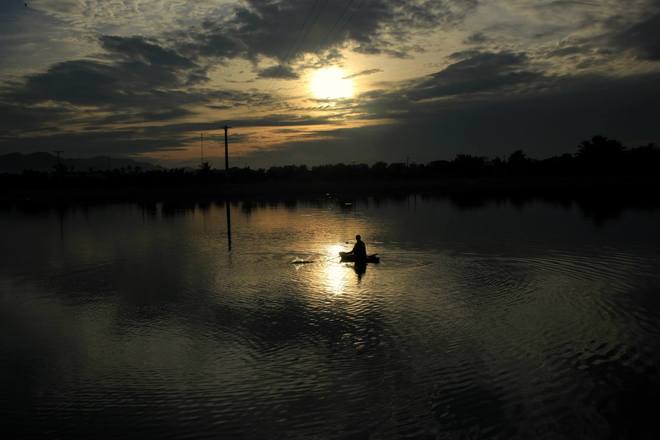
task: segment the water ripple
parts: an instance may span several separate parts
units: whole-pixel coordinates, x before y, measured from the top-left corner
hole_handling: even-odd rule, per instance
[[[401,213],[400,224],[394,207],[360,204],[351,210],[257,208],[236,216],[234,248],[228,253],[223,228],[214,219],[225,219],[224,207],[210,209],[205,222],[190,214],[138,228],[124,217],[121,237],[88,232],[84,222],[70,240],[29,254],[25,268],[7,264],[0,268],[0,360],[4,387],[0,407],[7,427],[25,438],[153,437],[164,438],[502,438],[644,438],[638,432],[658,432],[650,414],[660,390],[659,250],[652,245],[608,239],[601,230],[588,242],[559,242],[528,218],[539,237],[509,235],[485,239],[473,230],[454,230],[460,242],[446,232],[474,219],[475,213],[447,213],[441,205]],[[381,264],[369,264],[364,273],[335,257],[356,230],[371,233],[370,249],[381,254]],[[416,242],[415,222],[431,225],[425,241]],[[27,247],[38,249],[42,242],[35,239]]]

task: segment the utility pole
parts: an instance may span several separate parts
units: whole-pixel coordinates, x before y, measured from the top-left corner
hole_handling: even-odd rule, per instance
[[[225,172],[228,177],[228,170],[229,166],[228,157],[228,131],[230,127],[226,125],[222,128],[224,128],[225,138]]]
[[[64,169],[61,163],[60,154],[64,152],[61,150],[55,150],[54,153],[56,153],[57,157],[57,164],[55,167],[55,172],[58,184],[62,183],[64,173]]]
[[[61,152],[62,153],[64,152],[61,150],[55,150],[52,152],[56,153],[57,157],[57,161],[58,167],[61,165],[60,156]]]
[[[200,149],[201,153],[200,158],[201,158],[200,163],[201,164],[203,165],[204,161],[203,140],[203,132],[201,132],[200,135]]]

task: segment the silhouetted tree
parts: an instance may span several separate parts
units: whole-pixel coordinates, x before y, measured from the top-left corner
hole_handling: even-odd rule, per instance
[[[627,151],[628,158],[628,162],[627,164],[629,173],[652,175],[658,175],[660,166],[660,149],[656,144],[649,143],[649,144],[632,149]]]
[[[517,150],[508,157],[507,163],[507,167],[510,174],[515,175],[526,175],[531,174],[532,169],[532,160],[521,150]]]
[[[625,148],[620,141],[607,138],[603,136],[594,136],[590,141],[588,140],[583,141],[578,147],[577,156],[582,159],[589,159],[594,160],[604,158],[620,157]]]
[[[486,161],[486,158],[463,154],[458,154],[452,163],[452,171],[457,174],[467,176],[475,176],[484,174]]]
[[[609,139],[603,136],[595,136],[589,141],[583,141],[578,148],[577,157],[584,171],[590,174],[611,174],[620,171],[625,148],[619,141]]]

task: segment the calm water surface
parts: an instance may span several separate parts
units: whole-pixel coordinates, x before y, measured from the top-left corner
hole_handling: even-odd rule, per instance
[[[521,207],[502,202],[462,210],[448,201],[412,198],[395,201],[359,200],[349,205],[332,201],[264,205],[232,204],[232,246],[229,252],[225,204],[187,206],[126,204],[38,211],[13,208],[0,211],[0,407],[3,429],[17,432],[14,437],[70,438],[77,437],[394,439],[398,438],[660,438],[656,409],[660,391],[660,213],[630,210],[611,220],[595,223],[577,207],[532,203]],[[354,234],[362,233],[370,253],[379,252],[383,260],[360,274],[336,258],[337,251],[350,248]]]

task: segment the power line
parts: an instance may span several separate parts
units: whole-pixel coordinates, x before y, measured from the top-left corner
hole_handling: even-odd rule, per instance
[[[326,36],[320,49],[323,49],[330,41],[330,39],[334,31],[339,23],[344,17],[354,2],[356,0],[349,0],[345,5],[344,9],[342,11],[338,16],[337,19]]]
[[[204,157],[203,142],[204,133],[202,131],[200,134],[200,156],[201,160],[200,162],[203,166],[204,161]]]
[[[231,127],[230,128],[227,124],[223,127],[224,131],[225,149],[225,173],[227,177],[228,175],[229,166],[228,157],[228,131]]]
[[[331,30],[326,37],[323,46],[325,46],[332,41],[334,30],[336,28],[337,32],[335,35],[340,35],[346,29],[358,12],[362,7],[365,0],[359,0],[354,7],[351,8],[355,0],[351,0],[346,6],[341,14],[336,21]],[[341,24],[338,29],[336,25],[341,22]],[[344,16],[347,17],[343,22],[342,19]],[[348,12],[348,15],[345,14]]]
[[[297,49],[299,45],[302,40],[302,36],[306,28],[309,23],[312,16],[318,5],[320,5],[321,0],[316,0],[313,5],[304,22],[298,34],[298,38],[294,39],[294,45],[291,46],[284,59],[284,62],[288,62],[288,60],[292,54]],[[316,18],[313,20],[315,21],[318,16],[320,9],[317,12]]]
[[[341,30],[347,28],[350,23],[352,20],[357,14],[357,13],[362,7],[365,1],[366,0],[359,0],[359,2],[353,10],[353,12],[349,15],[348,19],[344,22],[340,29]]]
[[[328,0],[316,0],[312,7],[309,11],[303,25],[300,30],[298,38],[294,41],[294,45],[291,46],[287,52],[286,56],[283,61],[287,64],[289,59],[298,49],[301,42],[307,38],[314,27],[320,15],[327,5]],[[266,85],[267,90],[272,84],[275,79],[271,78]],[[310,27],[307,27],[308,23]],[[305,31],[306,26],[307,30]]]

